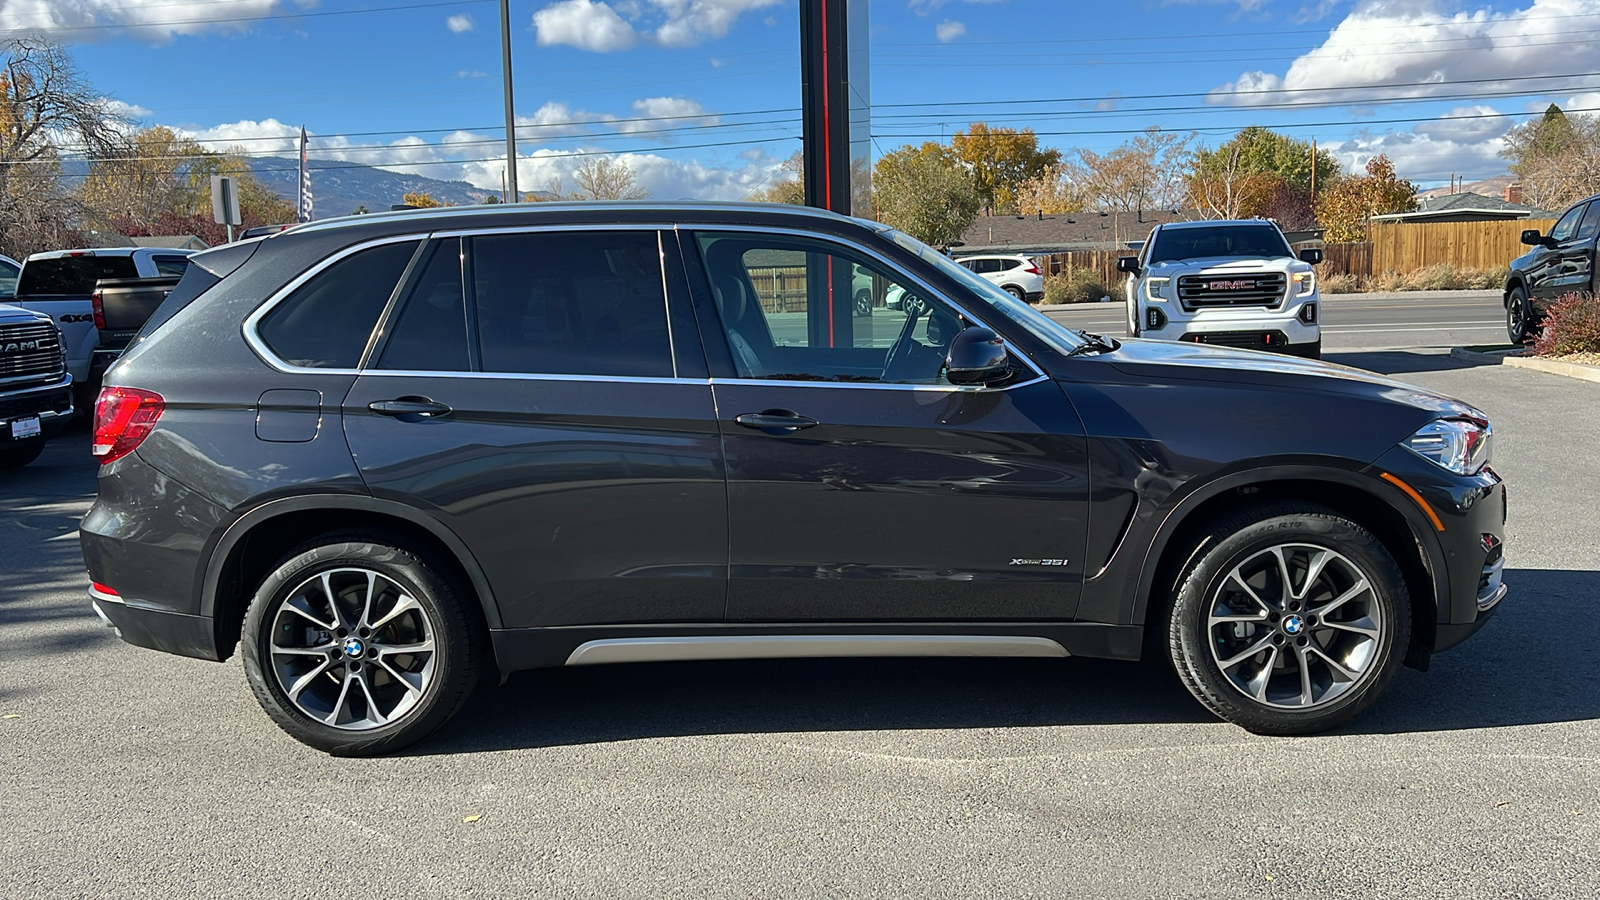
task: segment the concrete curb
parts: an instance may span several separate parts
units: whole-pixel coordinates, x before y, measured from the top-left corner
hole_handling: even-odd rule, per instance
[[[1509,351],[1490,353],[1478,352],[1459,347],[1451,349],[1450,357],[1482,364],[1500,364],[1550,373],[1592,382],[1600,383],[1600,366],[1594,366],[1556,361],[1530,356],[1512,356]]]

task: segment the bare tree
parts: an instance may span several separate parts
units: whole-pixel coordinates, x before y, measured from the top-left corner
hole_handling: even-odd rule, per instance
[[[113,150],[125,123],[107,110],[104,102],[79,73],[64,47],[43,37],[13,37],[0,39],[0,173],[0,251],[15,256],[61,247],[73,241],[77,205],[61,185],[60,157],[64,149],[94,157]]]
[[[1080,149],[1073,176],[1088,200],[1102,208],[1130,211],[1176,207],[1184,199],[1183,179],[1192,157],[1189,145],[1194,138],[1152,128],[1103,155]]]
[[[636,184],[633,171],[626,162],[611,156],[593,156],[586,158],[572,176],[578,189],[571,194],[571,199],[584,200],[639,200],[649,196],[648,190]]]

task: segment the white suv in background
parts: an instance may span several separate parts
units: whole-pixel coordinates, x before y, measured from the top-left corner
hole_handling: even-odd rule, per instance
[[[1042,299],[1044,278],[1038,266],[1028,257],[1017,255],[971,255],[952,260],[995,284],[1022,300],[1036,302]]]
[[[1211,344],[1320,358],[1319,292],[1313,266],[1322,260],[1322,251],[1311,247],[1296,255],[1278,227],[1267,219],[1165,223],[1154,228],[1137,257],[1119,257],[1117,269],[1128,274],[1126,290],[1129,336]]]

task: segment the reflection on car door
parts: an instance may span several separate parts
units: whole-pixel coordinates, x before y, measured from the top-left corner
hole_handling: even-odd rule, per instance
[[[807,238],[704,230],[685,242],[691,282],[703,293],[695,306],[706,338],[728,469],[730,583],[728,616],[731,621],[1071,619],[1083,579],[1087,497],[1085,439],[1067,398],[1054,382],[1028,374],[1006,389],[956,389],[940,377],[946,348],[961,324],[956,311],[866,251]],[[862,269],[906,298],[898,310],[881,309],[869,320],[848,315],[849,278]]]
[[[1549,243],[1535,248],[1535,256],[1527,271],[1530,295],[1543,307],[1567,291],[1574,275],[1566,258],[1587,205],[1580,203],[1564,213],[1552,228],[1548,236]]]
[[[343,404],[346,433],[363,477],[374,495],[420,503],[473,547],[493,588],[507,627],[723,619],[726,589],[726,498],[718,434],[702,352],[686,307],[672,323],[664,290],[660,233],[654,230],[569,230],[445,237],[414,267],[367,365]]]

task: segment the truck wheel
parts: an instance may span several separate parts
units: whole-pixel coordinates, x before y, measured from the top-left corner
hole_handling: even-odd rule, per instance
[[[1533,326],[1530,306],[1526,291],[1519,285],[1511,290],[1506,303],[1507,331],[1510,343],[1520,345],[1526,342],[1532,334]]]
[[[246,615],[243,630],[243,654],[248,681],[261,706],[276,723],[297,740],[335,755],[364,756],[396,750],[429,735],[458,712],[472,693],[487,655],[483,635],[464,607],[471,594],[415,553],[372,536],[347,533],[324,536],[292,551],[261,584]]]
[[[45,443],[41,438],[19,442],[0,450],[0,470],[7,470],[24,467],[34,461],[42,453]]]
[[[1182,581],[1171,610],[1168,638],[1170,656],[1185,686],[1215,714],[1256,734],[1312,734],[1342,724],[1378,700],[1399,667],[1409,640],[1411,615],[1407,589],[1394,559],[1376,537],[1356,523],[1316,506],[1273,503],[1241,512],[1218,523],[1203,540]]]
[[[1306,345],[1301,354],[1304,358],[1316,360],[1321,360],[1322,341],[1319,340],[1309,345]]]

